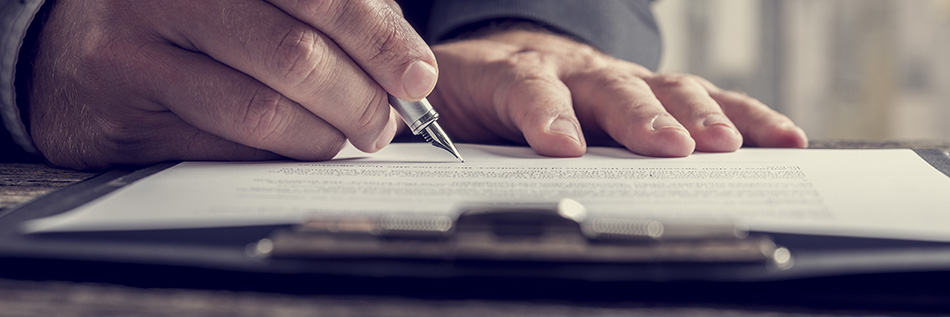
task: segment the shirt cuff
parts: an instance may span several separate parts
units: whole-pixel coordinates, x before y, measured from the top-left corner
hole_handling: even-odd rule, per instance
[[[16,102],[16,89],[14,84],[16,76],[16,65],[25,36],[30,25],[43,4],[44,0],[9,0],[2,4],[2,11],[0,11],[0,114],[3,124],[9,132],[14,141],[25,150],[31,153],[38,153],[21,118],[19,109]]]

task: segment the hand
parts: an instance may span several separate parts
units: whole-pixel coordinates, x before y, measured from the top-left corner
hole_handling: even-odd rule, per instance
[[[304,160],[330,159],[339,151],[346,139],[363,151],[374,152],[390,142],[397,128],[396,116],[390,111],[386,91],[405,100],[418,100],[430,93],[437,79],[436,61],[430,49],[403,18],[398,7],[390,0],[306,1],[280,0],[221,0],[111,1],[57,0],[43,30],[35,60],[30,103],[31,133],[37,147],[52,164],[80,169],[109,167],[114,164],[144,164],[167,160],[247,160],[286,157]]]
[[[724,152],[737,150],[743,143],[766,147],[807,147],[807,139],[803,131],[787,118],[754,99],[735,92],[722,90],[696,75],[655,74],[641,66],[607,56],[584,44],[548,32],[516,29],[432,47],[440,63],[443,75],[430,100],[440,113],[443,128],[456,140],[466,142],[495,142],[503,140],[528,143],[539,154],[551,156],[579,156],[585,153],[587,143],[618,142],[633,152],[644,155],[667,157],[687,156],[695,151]]]

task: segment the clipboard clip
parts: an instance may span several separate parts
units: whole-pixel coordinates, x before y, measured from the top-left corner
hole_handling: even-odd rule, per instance
[[[491,261],[515,262],[635,264],[672,263],[733,264],[750,263],[763,264],[782,269],[789,268],[793,261],[788,249],[776,245],[767,235],[750,235],[741,227],[731,223],[665,223],[661,221],[619,217],[589,217],[585,207],[575,200],[563,199],[553,208],[470,208],[454,218],[445,215],[395,214],[380,216],[345,216],[313,218],[289,230],[279,230],[269,237],[248,245],[248,253],[256,257],[272,259],[284,258],[318,260]]]

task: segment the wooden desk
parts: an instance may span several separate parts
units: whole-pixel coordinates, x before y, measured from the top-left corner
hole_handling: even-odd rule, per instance
[[[778,307],[755,304],[728,304],[677,302],[574,302],[561,299],[549,300],[443,299],[410,298],[397,296],[381,296],[331,295],[321,296],[183,289],[149,289],[112,285],[50,281],[27,281],[0,279],[0,315],[42,316],[119,315],[254,316],[337,316],[346,315],[433,316],[588,316],[615,315],[638,316],[759,316],[765,314],[772,316],[796,316],[818,314],[880,314],[880,312],[842,311],[824,311],[801,307]],[[0,163],[0,209],[26,201],[55,189],[92,177],[97,174],[58,169],[37,163]],[[812,148],[939,148],[950,151],[950,141],[885,142],[813,141]],[[921,297],[920,301],[941,301],[950,299]]]

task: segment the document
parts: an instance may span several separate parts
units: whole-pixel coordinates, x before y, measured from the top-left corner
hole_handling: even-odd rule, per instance
[[[266,162],[184,162],[145,178],[66,213],[30,222],[23,228],[27,232],[46,232],[193,228],[298,223],[314,216],[414,213],[454,215],[469,208],[551,205],[567,197],[586,205],[590,216],[632,217],[677,222],[735,222],[754,230],[815,234],[950,241],[950,179],[910,150],[843,150],[743,148],[733,153],[696,153],[686,158],[652,158],[637,156],[622,148],[593,147],[581,158],[552,158],[539,156],[526,147],[459,144],[459,150],[467,160],[462,164],[446,153],[424,143],[396,143],[374,154],[361,153],[348,145],[334,160],[323,162],[276,161]]]

